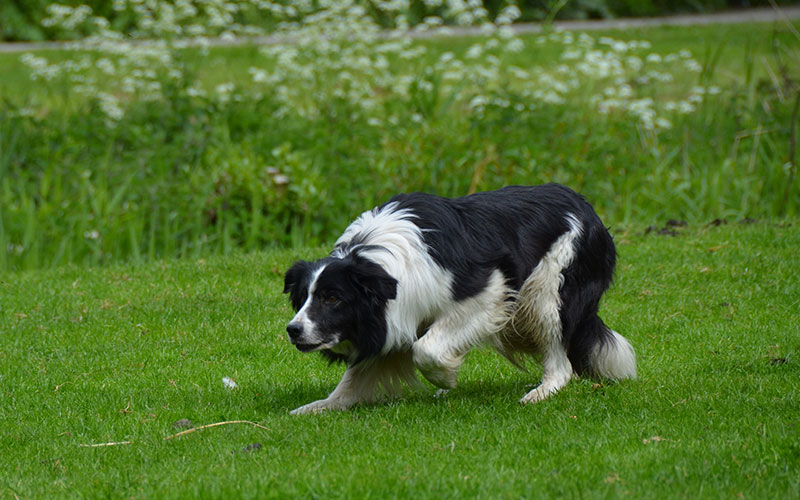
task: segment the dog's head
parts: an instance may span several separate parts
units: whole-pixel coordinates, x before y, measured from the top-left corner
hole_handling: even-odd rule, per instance
[[[330,351],[350,357],[354,353],[358,361],[379,353],[385,342],[386,332],[385,312],[387,302],[396,297],[397,283],[380,265],[357,255],[349,255],[343,258],[328,257],[315,262],[298,261],[286,272],[284,293],[289,293],[290,302],[297,313],[287,326],[290,341],[301,351]]]

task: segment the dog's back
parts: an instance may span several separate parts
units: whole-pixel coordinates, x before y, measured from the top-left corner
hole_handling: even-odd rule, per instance
[[[564,350],[571,367],[554,368],[556,372],[572,371],[597,377],[617,379],[636,376],[634,351],[626,339],[606,326],[597,314],[601,297],[612,281],[616,260],[616,252],[612,238],[590,204],[569,188],[555,183],[539,186],[514,186],[452,199],[418,193],[395,196],[390,202],[415,214],[414,222],[422,229],[422,237],[438,264],[453,273],[453,298],[460,302],[484,291],[493,270],[500,270],[513,295],[514,306],[509,308],[509,318],[492,344],[513,361],[517,362],[516,352],[541,356],[547,365],[549,358],[560,357],[551,352]]]

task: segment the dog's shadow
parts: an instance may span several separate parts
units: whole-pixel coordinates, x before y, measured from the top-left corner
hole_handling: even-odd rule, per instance
[[[473,404],[484,405],[511,404],[517,402],[519,398],[536,385],[529,380],[501,380],[497,381],[465,381],[453,390],[441,391],[426,382],[421,381],[417,385],[405,387],[401,394],[396,396],[380,395],[375,401],[358,404],[353,407],[362,410],[379,409],[388,405],[393,407],[402,406],[434,405]],[[258,392],[262,395],[255,407],[256,411],[267,413],[285,413],[311,402],[326,398],[336,385],[321,381],[317,382],[305,381],[277,386],[266,386]]]

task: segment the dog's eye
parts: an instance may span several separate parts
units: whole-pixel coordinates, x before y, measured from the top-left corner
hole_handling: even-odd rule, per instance
[[[325,302],[329,304],[335,304],[339,302],[339,298],[337,296],[333,295],[327,295],[325,299]]]

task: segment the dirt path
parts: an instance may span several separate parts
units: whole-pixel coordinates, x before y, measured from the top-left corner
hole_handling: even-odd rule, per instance
[[[625,18],[605,20],[559,21],[553,23],[557,30],[585,31],[610,30],[672,25],[672,26],[695,26],[700,25],[768,22],[777,22],[800,19],[800,5],[782,7],[778,10],[771,8],[755,8],[707,14],[676,15],[672,16],[637,18]],[[8,53],[55,49],[70,49],[66,42],[16,42],[14,43],[0,43],[0,53]],[[268,45],[287,41],[286,37],[273,35],[260,37],[238,37],[230,39],[211,39],[210,44],[216,46],[237,46],[249,44]],[[538,23],[519,23],[512,27],[519,33],[537,33],[542,31],[542,25]],[[447,36],[471,36],[481,34],[479,27],[468,27],[464,28],[454,27]],[[443,35],[427,32],[411,32],[410,36],[417,38],[426,38]]]

